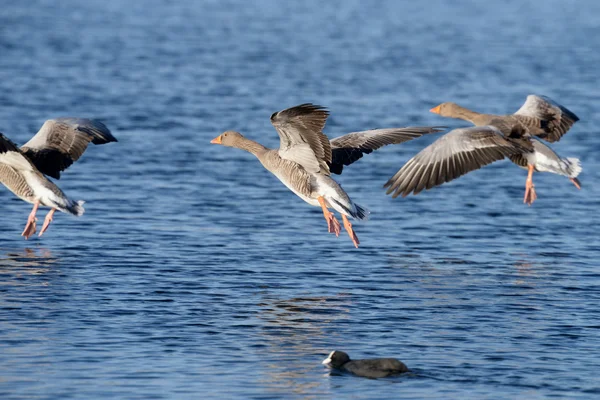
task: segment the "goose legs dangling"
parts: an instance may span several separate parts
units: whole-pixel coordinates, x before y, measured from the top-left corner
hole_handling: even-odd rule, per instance
[[[360,243],[357,236],[356,235],[352,228],[352,225],[344,214],[342,214],[343,224],[355,247],[357,248]]]
[[[526,182],[526,188],[524,198],[524,203],[531,205],[537,198],[536,191],[535,193],[534,185],[532,180],[532,176],[534,171],[534,166],[532,165],[528,165],[528,176]]]
[[[321,195],[317,199],[322,208],[324,216],[327,222],[328,226],[328,233],[335,233],[336,237],[338,237],[341,231],[341,227],[339,221],[335,217],[333,213],[328,210],[326,204],[325,200]]]
[[[39,206],[39,201],[36,201],[30,214],[26,225],[21,235],[22,236],[24,236],[26,240],[34,234],[35,234],[36,230],[36,220],[37,222],[36,213]]]
[[[39,235],[41,237],[43,233],[47,230],[50,224],[53,220],[53,215],[56,211],[55,207],[54,209],[53,207],[48,213],[45,218],[44,223],[40,232]]]

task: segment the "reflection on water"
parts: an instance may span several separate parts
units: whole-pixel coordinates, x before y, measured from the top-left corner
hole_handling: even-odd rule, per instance
[[[83,218],[59,217],[48,235],[29,243],[18,236],[23,224],[23,203],[0,186],[3,202],[0,254],[0,397],[37,398],[282,398],[298,392],[297,397],[358,398],[514,398],[575,397],[564,390],[597,390],[598,338],[598,252],[600,136],[594,134],[598,50],[598,1],[582,0],[573,8],[558,0],[430,2],[381,1],[376,8],[359,1],[246,2],[188,1],[125,2],[116,0],[3,2],[0,14],[0,130],[24,144],[46,119],[66,114],[102,118],[120,140],[119,145],[91,147],[59,184],[70,196],[88,201]],[[320,209],[308,207],[249,155],[217,150],[207,143],[224,129],[239,129],[269,147],[279,147],[279,139],[268,120],[270,113],[303,102],[321,103],[332,110],[325,130],[334,134],[385,126],[434,125],[463,126],[462,121],[442,119],[426,111],[444,101],[455,101],[477,110],[502,113],[517,109],[529,93],[548,94],[580,115],[581,120],[554,148],[561,154],[583,159],[586,188],[575,192],[564,179],[547,173],[535,178],[544,195],[530,208],[520,202],[525,175],[505,160],[417,196],[393,199],[380,188],[408,159],[441,135],[431,135],[367,155],[337,178],[354,200],[371,208],[372,219],[358,228],[364,244],[359,250],[325,232]],[[339,347],[357,358],[395,356],[420,372],[421,379],[402,379],[401,391],[383,381],[331,376],[320,363],[329,351]]]
[[[59,258],[54,256],[49,248],[26,248],[21,250],[9,249],[0,249],[0,274],[4,279],[1,280],[0,284],[10,284],[7,276],[12,276],[17,277],[22,274],[44,274],[48,272],[51,267],[59,261]]]
[[[531,261],[531,260],[522,259],[515,261],[514,265],[519,276],[519,278],[515,280],[515,285],[525,285],[525,284],[534,286],[536,283],[536,279],[530,279],[533,278],[538,278],[539,272],[542,268],[542,266],[540,263]]]
[[[268,376],[262,380],[269,389],[279,393],[283,392],[305,395],[314,392],[321,382],[304,379],[310,372],[322,367],[318,360],[330,350],[319,345],[327,340],[325,329],[328,325],[348,318],[351,300],[344,294],[334,297],[299,297],[288,299],[276,299],[264,298],[259,305],[262,310],[259,317],[264,323],[261,333],[265,341],[266,347],[262,350],[266,353],[264,357],[270,361],[265,371]]]

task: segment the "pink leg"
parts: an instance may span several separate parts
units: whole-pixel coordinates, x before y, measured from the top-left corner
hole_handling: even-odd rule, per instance
[[[526,182],[526,189],[524,199],[524,203],[531,205],[537,198],[536,191],[535,193],[534,185],[532,180],[532,176],[534,171],[534,166],[532,165],[528,165],[528,176]]]
[[[56,209],[54,208],[52,208],[48,213],[45,218],[44,223],[40,232],[39,235],[41,237],[45,231],[46,231],[49,226],[49,225],[53,220],[53,214],[55,213]]]
[[[345,228],[348,233],[348,234],[353,242],[354,246],[357,248],[360,243],[353,229],[351,224],[346,216],[342,214],[343,223]]]
[[[24,236],[26,240],[36,232],[36,215],[39,205],[39,201],[36,201],[30,214],[26,225],[21,235],[22,236]]]
[[[341,231],[341,227],[339,221],[335,218],[334,214],[327,209],[326,203],[323,197],[319,196],[317,199],[322,208],[324,216],[328,224],[328,233],[335,233],[336,237],[338,237]]]
[[[581,189],[581,185],[580,181],[576,178],[569,178],[572,183],[578,188],[576,189]]]

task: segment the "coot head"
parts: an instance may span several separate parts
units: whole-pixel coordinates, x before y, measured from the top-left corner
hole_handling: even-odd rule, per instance
[[[345,364],[351,360],[348,354],[342,351],[332,351],[326,359],[321,363],[328,366],[332,368],[341,368]]]

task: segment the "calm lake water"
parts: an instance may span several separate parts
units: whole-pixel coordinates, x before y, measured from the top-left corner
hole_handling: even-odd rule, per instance
[[[473,399],[598,398],[600,394],[600,294],[599,241],[600,174],[598,121],[600,46],[600,3],[596,1],[510,0],[495,3],[475,1],[252,1],[6,1],[0,11],[0,131],[22,144],[49,118],[68,115],[101,118],[120,142],[92,148],[58,182],[68,195],[88,202],[82,219],[58,213],[46,236],[26,241],[19,236],[31,207],[0,187],[0,398],[10,399],[376,398],[450,398]],[[533,175],[539,198],[531,208],[522,204],[526,171],[503,161],[431,191],[405,199],[386,196],[381,186],[413,155],[440,135],[433,135],[366,156],[337,179],[357,202],[372,209],[371,221],[354,225],[363,246],[355,250],[347,235],[329,236],[321,211],[299,200],[245,152],[208,144],[221,131],[235,129],[274,148],[279,138],[268,120],[272,112],[305,102],[321,103],[332,111],[325,130],[330,137],[369,128],[415,125],[465,125],[427,112],[442,101],[455,101],[473,109],[493,113],[513,113],[530,93],[548,94],[574,111],[582,119],[554,148],[563,156],[579,157],[584,165],[580,192],[566,178],[547,174]],[[331,373],[320,363],[332,349],[346,350],[354,358],[389,356],[400,358],[414,373],[387,379],[371,380]]]

